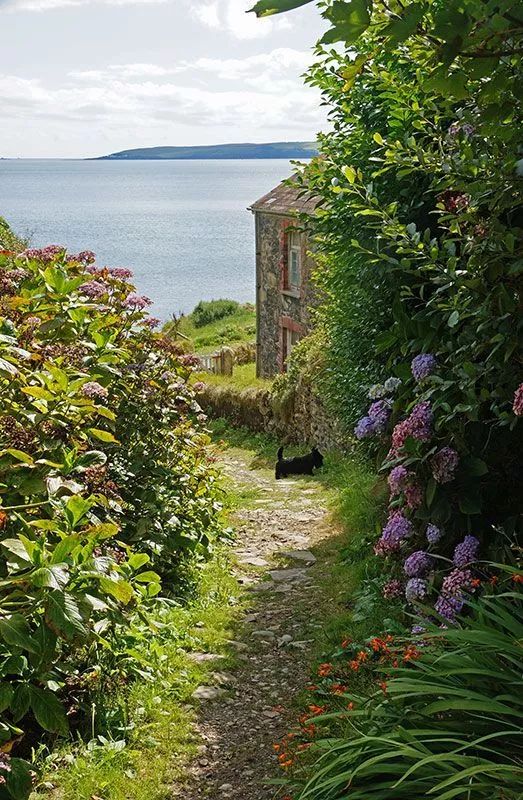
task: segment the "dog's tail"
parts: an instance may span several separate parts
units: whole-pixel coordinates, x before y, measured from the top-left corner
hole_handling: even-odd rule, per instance
[[[278,450],[277,452],[277,456],[278,460],[282,460],[283,456],[283,453],[284,449],[282,445]]]

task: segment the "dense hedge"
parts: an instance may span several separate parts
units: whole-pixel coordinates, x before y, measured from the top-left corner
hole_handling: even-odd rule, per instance
[[[25,798],[32,783],[27,764],[19,757],[38,736],[38,728],[64,735],[90,701],[90,685],[103,695],[105,680],[117,683],[135,674],[145,675],[143,664],[136,662],[128,629],[133,620],[144,616],[159,591],[179,594],[184,565],[207,552],[218,532],[215,475],[205,451],[206,438],[200,430],[201,413],[188,382],[192,358],[178,355],[173,342],[152,331],[157,323],[144,312],[149,301],[135,293],[129,270],[96,268],[92,252],[68,255],[63,248],[50,246],[42,250],[0,252],[0,530],[0,748],[5,752],[0,761],[0,796]]]

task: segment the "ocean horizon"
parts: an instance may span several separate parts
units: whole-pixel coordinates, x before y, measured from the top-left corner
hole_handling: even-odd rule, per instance
[[[189,313],[199,301],[228,297],[244,302],[255,302],[255,255],[254,222],[248,206],[292,173],[292,163],[284,159],[161,160],[0,159],[0,213],[17,233],[36,247],[52,244],[64,245],[72,252],[88,249],[95,251],[99,265],[130,267],[137,290],[152,299],[151,313],[166,322],[173,314]]]

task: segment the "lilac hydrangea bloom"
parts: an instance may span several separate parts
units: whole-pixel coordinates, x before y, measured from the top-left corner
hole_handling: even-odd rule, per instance
[[[108,286],[104,283],[102,281],[92,280],[80,286],[80,291],[89,297],[93,298],[98,298],[104,296],[108,291]]]
[[[161,320],[158,318],[149,316],[148,318],[144,320],[144,324],[151,329],[153,329],[157,327],[161,324]]]
[[[458,567],[464,566],[476,560],[477,554],[479,547],[479,540],[475,537],[471,535],[467,535],[462,542],[457,545],[454,551],[453,560],[454,565]]]
[[[429,523],[426,529],[426,537],[427,541],[431,544],[436,544],[440,540],[442,536],[442,532],[440,528],[433,524]]]
[[[395,426],[392,435],[392,440],[391,455],[396,454],[403,446],[409,436],[419,441],[429,441],[432,435],[433,414],[430,402],[425,401],[416,405],[409,416]]]
[[[419,577],[427,573],[432,566],[433,559],[429,554],[421,550],[413,552],[410,556],[408,556],[404,563],[404,570],[406,575],[410,577]]]
[[[421,600],[425,598],[427,594],[428,588],[427,582],[423,579],[418,577],[412,577],[407,583],[405,589],[405,596],[408,602],[412,602],[417,600]]]
[[[106,398],[108,395],[108,390],[96,381],[86,382],[81,388],[81,391],[83,395],[89,398]]]
[[[123,303],[124,307],[134,310],[141,310],[148,306],[152,304],[152,301],[147,297],[139,295],[136,293],[131,293],[124,299]]]
[[[109,268],[109,272],[111,276],[121,280],[125,280],[133,277],[133,273],[130,269],[119,267],[114,268]]]
[[[444,578],[442,588],[443,593],[447,595],[461,595],[462,590],[470,590],[472,585],[473,575],[469,569],[462,569],[456,568]]]
[[[414,379],[418,382],[422,381],[433,373],[437,365],[437,361],[434,355],[430,354],[420,354],[413,359],[411,363],[411,369]]]
[[[390,516],[375,547],[375,553],[378,555],[387,555],[398,550],[402,541],[412,535],[413,531],[412,523],[399,511],[395,511]]]
[[[435,604],[434,608],[437,614],[447,619],[448,621],[453,622],[457,614],[459,614],[463,607],[464,601],[461,597],[455,596],[449,596],[442,593],[438,598]]]
[[[380,433],[384,432],[391,415],[391,401],[388,399],[383,399],[375,402],[371,405],[368,411],[368,417],[374,422],[375,432]]]
[[[391,495],[395,496],[401,493],[405,486],[409,474],[407,469],[402,465],[398,465],[392,469],[388,477],[388,484],[390,489]]]
[[[435,453],[430,462],[433,476],[436,481],[441,484],[448,483],[454,479],[456,469],[459,463],[459,455],[453,448],[446,446]]]
[[[354,429],[354,433],[357,439],[361,440],[362,439],[372,435],[376,432],[375,423],[369,416],[365,416],[359,420]]]

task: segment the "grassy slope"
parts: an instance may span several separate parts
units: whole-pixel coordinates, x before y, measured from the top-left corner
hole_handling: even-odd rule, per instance
[[[191,314],[182,317],[179,324],[179,331],[189,338],[196,352],[203,355],[211,353],[224,344],[233,346],[245,342],[251,342],[255,340],[255,334],[256,316],[254,307],[249,304],[240,307],[236,313],[201,327],[195,327]],[[171,323],[167,323],[166,329],[171,328]]]
[[[256,367],[255,363],[242,365],[235,365],[233,371],[233,375],[231,376],[207,373],[208,372],[195,374],[195,380],[204,382],[210,385],[226,386],[228,385],[233,386],[239,390],[254,388],[269,388],[272,384],[272,379],[256,378]]]
[[[4,218],[0,217],[0,249],[13,250],[18,251],[25,246],[24,242],[17,237],[12,231]]]

